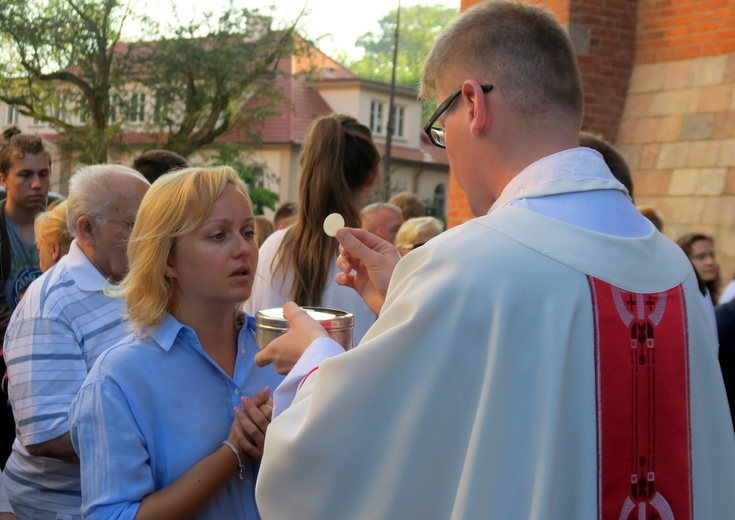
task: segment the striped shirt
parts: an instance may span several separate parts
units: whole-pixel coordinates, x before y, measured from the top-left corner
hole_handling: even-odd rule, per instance
[[[79,516],[81,504],[80,464],[50,458],[30,456],[25,447],[55,439],[69,431],[68,413],[70,405],[97,357],[129,333],[122,321],[125,300],[112,298],[103,293],[106,281],[74,241],[68,255],[31,285],[12,316],[6,334],[4,355],[9,377],[9,394],[16,421],[16,440],[5,470],[5,486],[11,503],[36,510]]]

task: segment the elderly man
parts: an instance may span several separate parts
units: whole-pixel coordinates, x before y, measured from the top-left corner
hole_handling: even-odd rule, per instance
[[[403,214],[401,208],[393,204],[381,202],[377,202],[365,206],[361,211],[361,228],[393,244],[395,243],[396,234],[404,220]]]
[[[75,238],[68,255],[31,285],[12,317],[6,335],[4,355],[9,375],[9,394],[14,413],[18,435],[5,469],[4,482],[12,506],[18,517],[39,519],[80,518],[80,485],[79,462],[70,439],[68,419],[69,407],[96,358],[128,333],[122,318],[124,301],[109,297],[103,291],[107,284],[119,282],[127,272],[126,245],[141,201],[149,186],[144,177],[132,169],[113,165],[96,165],[82,168],[70,179],[67,215],[69,229]]]
[[[451,169],[477,218],[444,233],[396,263],[395,249],[364,230],[341,229],[337,235],[343,249],[338,282],[356,287],[376,311],[385,293],[380,316],[357,348],[343,353],[313,319],[292,303],[283,308],[292,328],[256,356],[257,363],[273,362],[279,372],[291,372],[275,393],[277,418],[270,425],[255,496],[263,519],[528,519],[735,518],[735,447],[722,380],[693,270],[683,253],[638,212],[597,151],[577,146],[583,103],[579,74],[571,42],[559,22],[544,8],[519,2],[484,2],[464,12],[440,35],[426,61],[421,86],[422,97],[437,97],[441,102],[425,128],[434,144],[447,148]]]

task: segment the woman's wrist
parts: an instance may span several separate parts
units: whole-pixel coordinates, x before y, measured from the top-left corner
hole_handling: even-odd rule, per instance
[[[231,452],[234,456],[236,460],[237,466],[237,470],[240,480],[244,478],[243,474],[245,467],[243,463],[243,456],[238,449],[233,443],[228,440],[222,441],[222,447]]]

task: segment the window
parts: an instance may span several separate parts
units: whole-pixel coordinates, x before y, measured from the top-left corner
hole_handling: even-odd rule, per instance
[[[145,104],[146,96],[142,93],[132,93],[130,100],[128,116],[128,122],[133,123],[141,123],[145,121]]]
[[[160,94],[155,96],[154,105],[154,112],[153,114],[154,122],[159,124],[165,122],[168,116],[169,108],[168,103]]]
[[[379,101],[373,100],[371,101],[370,124],[370,128],[373,133],[379,135],[383,134],[383,103]]]
[[[374,135],[383,135],[387,134],[387,127],[388,121],[384,121],[383,114],[388,112],[388,104],[381,101],[373,100],[371,101],[370,128]],[[405,117],[405,106],[394,105],[394,122],[393,137],[404,137]]]
[[[86,106],[82,106],[78,113],[79,124],[85,125],[88,124],[91,120],[91,115],[89,110]]]
[[[394,124],[393,137],[404,137],[404,118],[405,108],[402,106],[394,106],[394,113],[393,111],[394,119]]]
[[[432,215],[438,218],[444,219],[446,203],[446,188],[444,184],[440,183],[435,187],[434,194],[434,198],[432,206]]]
[[[18,106],[14,105],[7,105],[7,119],[6,123],[10,125],[14,124],[18,124],[19,116],[19,110]]]
[[[119,111],[123,111],[122,106],[122,101],[117,93],[110,96],[109,104],[108,119],[108,123],[115,123],[119,121],[118,117]]]

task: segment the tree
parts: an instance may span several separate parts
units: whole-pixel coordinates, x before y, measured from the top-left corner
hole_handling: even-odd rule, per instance
[[[248,192],[253,205],[254,215],[263,215],[265,206],[274,211],[279,200],[278,194],[262,186],[263,180],[268,177],[266,165],[250,160],[241,160],[242,147],[235,143],[226,143],[218,146],[218,152],[211,163],[212,166],[223,165],[230,166],[236,171],[238,175],[248,186]]]
[[[10,43],[0,56],[0,101],[17,106],[23,114],[48,123],[65,136],[68,143],[81,150],[83,159],[87,161],[104,162],[107,158],[108,141],[119,131],[119,125],[108,124],[110,108],[110,93],[127,69],[117,53],[117,46],[122,28],[131,14],[131,3],[117,0],[4,0],[0,6],[0,31]]]
[[[10,40],[11,47],[0,52],[0,100],[18,107],[23,114],[48,123],[62,135],[67,146],[81,151],[81,162],[106,162],[110,143],[123,144],[122,133],[126,123],[152,120],[138,127],[167,148],[186,156],[211,142],[237,122],[249,129],[271,111],[277,102],[273,82],[280,58],[293,50],[293,28],[275,32],[257,10],[236,9],[232,4],[218,17],[206,14],[202,22],[193,21],[180,27],[163,26],[152,20],[145,20],[148,42],[121,43],[122,28],[132,20],[132,0],[3,0],[0,4],[0,33]]]
[[[253,129],[279,105],[282,95],[274,80],[281,73],[278,68],[281,58],[299,51],[294,36],[294,25],[283,31],[272,30],[270,26],[271,19],[260,15],[257,10],[238,9],[231,6],[218,17],[206,15],[202,21],[192,21],[185,25],[164,28],[165,37],[131,46],[133,54],[145,56],[146,68],[140,73],[140,84],[155,102],[151,120],[146,126],[147,132],[161,142],[163,147],[187,156],[213,141],[235,125],[251,141],[258,141],[259,135]]]
[[[424,61],[439,32],[448,25],[457,14],[457,9],[440,6],[416,5],[402,8],[400,18],[400,32],[396,76],[396,84],[417,89],[420,79]],[[395,33],[397,10],[392,10],[379,21],[380,33],[367,33],[357,38],[356,45],[364,50],[364,56],[357,60],[347,60],[348,68],[360,77],[386,82],[391,82],[392,58]]]

